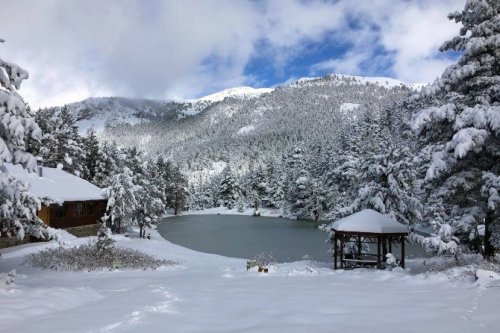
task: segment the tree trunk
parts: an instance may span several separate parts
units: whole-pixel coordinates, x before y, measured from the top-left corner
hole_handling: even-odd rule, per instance
[[[485,219],[485,225],[484,246],[484,258],[488,260],[492,259],[494,258],[495,250],[492,244],[491,243],[491,227],[493,223],[493,212],[490,210],[488,210]]]
[[[178,210],[179,206],[178,201],[178,195],[177,190],[174,195],[175,196],[174,203],[174,215],[178,216]]]

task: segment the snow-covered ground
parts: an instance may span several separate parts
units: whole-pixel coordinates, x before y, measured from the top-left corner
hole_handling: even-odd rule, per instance
[[[230,209],[223,207],[216,207],[200,210],[193,210],[182,212],[182,215],[236,215],[253,216],[255,209],[253,208],[246,208],[242,211],[238,211],[238,208]],[[281,216],[281,212],[279,209],[267,208],[259,208],[259,213],[260,211],[261,216],[270,217],[277,217]],[[167,214],[167,216],[173,216],[168,214]]]
[[[104,271],[83,273],[42,271],[21,265],[25,254],[50,246],[58,246],[57,242],[29,244],[1,250],[0,273],[16,268],[17,272],[15,283],[0,290],[0,332],[274,332],[497,332],[500,325],[498,306],[500,299],[500,288],[479,286],[470,278],[452,279],[444,273],[411,274],[407,271],[389,271],[371,270],[333,271],[329,265],[305,261],[275,265],[267,275],[253,270],[247,271],[245,260],[201,253],[177,246],[163,239],[153,230],[151,240],[116,236],[117,246],[138,249],[160,258],[177,260],[181,264],[152,271]],[[89,239],[77,239],[67,235],[63,241],[66,246],[85,243]]]

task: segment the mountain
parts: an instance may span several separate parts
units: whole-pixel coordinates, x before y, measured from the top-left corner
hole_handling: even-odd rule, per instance
[[[401,102],[422,85],[414,85],[388,78],[370,78],[334,74],[319,78],[306,78],[272,89],[258,89],[243,87],[229,89],[196,100],[176,101],[164,101],[116,97],[102,98],[92,98],[68,105],[69,109],[78,120],[81,133],[91,126],[99,130],[102,140],[113,140],[120,144],[136,146],[151,154],[164,154],[194,174],[204,175],[219,162],[233,164],[240,173],[269,159],[275,159],[298,144],[331,146],[337,144],[339,137],[347,132],[350,125],[366,112],[375,113]]]
[[[272,92],[274,89],[264,88],[257,89],[249,87],[237,87],[224,90],[223,91],[194,100],[176,101],[124,98],[126,97],[107,97],[89,98],[82,101],[66,105],[77,121],[80,133],[85,133],[89,128],[93,127],[96,131],[100,132],[104,131],[106,127],[124,124],[136,125],[137,124],[151,121],[158,118],[167,119],[178,119],[188,116],[195,115],[214,104],[222,101],[226,98],[236,98],[243,99],[254,98],[266,93]],[[59,106],[54,109],[60,109]]]

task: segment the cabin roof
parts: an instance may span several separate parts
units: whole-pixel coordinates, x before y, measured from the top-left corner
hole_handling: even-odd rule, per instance
[[[73,201],[104,200],[102,189],[85,180],[78,177],[63,170],[55,168],[43,167],[42,174],[40,178],[37,173],[33,173],[29,172],[21,166],[8,163],[4,163],[4,165],[12,176],[29,184],[32,193],[44,200],[50,200],[58,202]]]
[[[330,228],[335,231],[346,232],[370,233],[387,234],[408,234],[408,227],[397,222],[387,215],[384,215],[371,209],[366,209],[341,219],[331,224]]]

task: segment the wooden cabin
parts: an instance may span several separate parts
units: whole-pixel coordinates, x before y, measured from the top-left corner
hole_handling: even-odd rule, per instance
[[[405,240],[408,235],[408,227],[397,222],[388,216],[379,213],[370,209],[366,209],[349,216],[348,216],[329,225],[328,229],[332,232],[332,236],[334,264],[334,269],[341,268],[372,267],[384,269],[386,265],[386,257],[389,252],[393,255],[393,245],[399,245],[400,251],[398,261],[399,266],[405,268]]]
[[[85,180],[58,168],[38,167],[37,173],[30,173],[18,165],[4,164],[8,170],[9,174],[29,184],[32,193],[39,197],[43,203],[41,209],[36,215],[48,225],[55,228],[67,228],[95,224],[105,214],[107,201],[103,196],[102,189]]]

